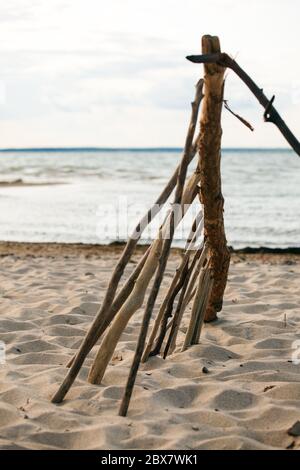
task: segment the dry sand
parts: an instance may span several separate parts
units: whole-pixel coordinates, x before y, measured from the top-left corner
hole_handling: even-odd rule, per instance
[[[0,449],[243,449],[300,448],[300,438],[288,435],[288,431],[294,423],[300,419],[300,365],[291,364],[293,342],[300,339],[300,326],[299,257],[272,255],[233,256],[223,311],[217,323],[204,326],[201,343],[182,353],[177,352],[164,361],[158,356],[141,367],[127,419],[118,417],[117,412],[138,334],[142,311],[137,314],[129,324],[101,386],[90,385],[86,380],[89,365],[95,352],[95,348],[83,368],[78,379],[62,405],[51,404],[49,399],[63,379],[66,371],[64,366],[78,347],[103,297],[109,275],[120,251],[119,247],[105,248],[0,244],[0,339],[6,343],[6,363],[0,366]],[[179,258],[178,252],[174,252],[168,267],[167,282]],[[202,372],[205,365],[209,373]],[[186,329],[186,319],[181,330]]]

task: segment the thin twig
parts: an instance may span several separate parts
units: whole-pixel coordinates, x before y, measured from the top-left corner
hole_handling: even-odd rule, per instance
[[[254,129],[250,123],[242,117],[236,113],[229,107],[228,102],[227,100],[224,100],[224,106],[226,110],[227,110],[234,116],[239,120],[247,127],[252,131],[254,131]]]

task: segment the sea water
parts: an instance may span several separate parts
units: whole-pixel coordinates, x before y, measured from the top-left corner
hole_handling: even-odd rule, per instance
[[[125,240],[145,211],[152,205],[180,161],[181,149],[105,149],[88,149],[8,151],[0,152],[0,182],[22,181],[14,185],[0,185],[0,241],[108,243]],[[225,225],[229,244],[236,248],[265,246],[286,248],[300,246],[300,160],[292,151],[276,149],[223,149],[222,154],[222,182],[225,201]],[[186,218],[185,223],[180,225],[175,235],[175,244],[182,246],[193,219],[199,208],[197,201]],[[153,238],[169,204],[165,208],[142,237],[142,242],[147,242]],[[195,168],[197,157],[188,172]]]

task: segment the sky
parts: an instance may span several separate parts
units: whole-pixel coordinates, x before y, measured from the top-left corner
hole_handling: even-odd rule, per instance
[[[187,62],[185,55],[201,53],[201,36],[206,33],[220,36],[222,50],[233,56],[270,98],[275,93],[275,106],[292,130],[300,139],[300,90],[299,31],[300,0],[105,0],[0,0],[0,147],[52,147],[69,146],[148,147],[183,146],[196,82],[203,74],[202,66]],[[263,110],[245,86],[231,71],[226,74],[225,97],[233,110],[251,122],[256,131],[252,132],[224,109],[222,118],[224,147],[287,147],[287,143],[273,124],[263,122]]]

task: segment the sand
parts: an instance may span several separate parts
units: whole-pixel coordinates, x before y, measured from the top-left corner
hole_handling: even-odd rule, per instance
[[[50,398],[65,376],[65,365],[78,347],[102,299],[109,275],[120,251],[118,247],[105,248],[53,245],[21,245],[0,243],[0,339],[6,343],[6,363],[0,366],[0,449],[294,449],[300,448],[300,437],[289,435],[288,431],[300,418],[300,365],[292,364],[293,342],[300,339],[300,294],[299,290],[300,258],[294,255],[233,255],[223,310],[217,322],[204,327],[200,344],[192,347],[183,353],[177,351],[166,360],[154,357],[140,369],[128,417],[117,417],[117,411],[130,365],[141,320],[142,310],[129,323],[101,386],[90,385],[86,380],[89,366],[96,351],[95,347],[62,405],[50,404]],[[179,253],[173,251],[164,290],[179,259]],[[188,312],[179,339],[180,346],[188,318]],[[130,268],[136,263],[136,256]]]

